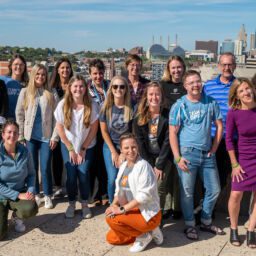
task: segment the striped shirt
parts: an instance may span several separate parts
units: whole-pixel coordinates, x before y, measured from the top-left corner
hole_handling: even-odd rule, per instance
[[[212,97],[218,102],[222,116],[223,126],[223,135],[225,138],[226,130],[226,120],[228,109],[228,99],[229,91],[235,77],[233,76],[227,84],[221,82],[220,77],[222,75],[218,75],[215,79],[211,80],[208,80],[204,85],[203,89],[205,94]],[[214,124],[212,126],[211,132],[211,136],[214,137],[215,136],[216,128]]]

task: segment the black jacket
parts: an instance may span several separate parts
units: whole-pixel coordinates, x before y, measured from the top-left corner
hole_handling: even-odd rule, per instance
[[[142,126],[138,126],[138,118],[137,116],[133,122],[133,126],[135,134],[136,137],[139,145],[139,151],[141,155],[141,157],[149,162],[152,166],[157,168],[161,170],[164,170],[164,168],[168,159],[172,161],[172,156],[169,141],[169,126],[168,119],[165,115],[160,115],[158,125],[157,133],[158,143],[160,148],[160,152],[159,155],[155,155],[151,154],[148,150],[149,146],[149,138],[148,136],[149,132],[149,128],[148,123]]]
[[[5,84],[3,80],[0,80],[0,116],[5,117],[6,119],[8,112],[8,99],[7,90]]]

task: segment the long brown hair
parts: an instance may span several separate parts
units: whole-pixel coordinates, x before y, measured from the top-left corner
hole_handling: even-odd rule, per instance
[[[235,109],[241,109],[242,105],[240,100],[237,97],[237,91],[239,87],[242,83],[244,83],[248,84],[251,89],[252,89],[254,97],[254,101],[256,101],[256,91],[254,86],[249,79],[242,77],[238,78],[236,78],[233,82],[231,87],[230,88],[229,94],[228,103],[230,107],[230,108]]]
[[[64,100],[63,113],[64,111],[64,125],[67,130],[69,130],[71,126],[72,120],[72,113],[74,100],[70,89],[72,85],[75,81],[82,81],[86,89],[85,93],[83,97],[84,111],[83,123],[87,129],[89,127],[90,123],[92,108],[92,104],[91,99],[89,95],[88,90],[86,86],[86,82],[82,75],[74,75],[70,80],[67,89],[65,93]]]
[[[130,95],[130,91],[129,86],[127,81],[124,77],[120,76],[114,76],[111,81],[110,84],[109,88],[107,92],[107,95],[101,110],[102,113],[106,114],[108,120],[111,120],[112,110],[112,108],[114,104],[114,96],[112,92],[112,87],[114,83],[117,79],[122,81],[124,83],[125,87],[124,104],[124,122],[129,122],[132,118],[132,112]]]
[[[163,102],[163,94],[164,96],[163,90],[159,83],[155,81],[153,81],[149,83],[144,91],[138,107],[138,113],[137,111],[138,121],[138,125],[142,126],[148,123],[151,118],[149,109],[147,96],[149,88],[159,88],[159,89],[161,93],[161,105],[159,106],[162,106]]]

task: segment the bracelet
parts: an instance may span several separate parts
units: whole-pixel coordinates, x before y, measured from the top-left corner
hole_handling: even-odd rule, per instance
[[[74,148],[72,144],[68,147],[68,150],[69,152],[74,151]]]
[[[121,210],[119,211],[123,214],[126,214],[126,211],[124,207],[122,206],[118,208]]]
[[[175,160],[175,164],[176,162],[178,164],[180,161],[182,157],[182,156],[177,157],[179,158],[175,158],[174,162]]]
[[[239,165],[238,161],[237,163],[231,164],[232,168],[235,168],[239,166]]]

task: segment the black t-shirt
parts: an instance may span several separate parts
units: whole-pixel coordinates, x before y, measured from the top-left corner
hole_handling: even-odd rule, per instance
[[[184,87],[183,88],[183,83],[174,83],[170,81],[170,82],[165,81],[161,81],[160,83],[163,89],[164,93],[164,105],[163,107],[165,112],[166,110],[169,114],[170,109],[175,102],[184,95],[186,94],[186,91]]]

